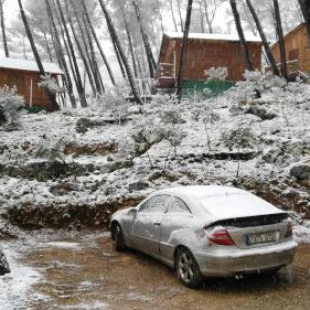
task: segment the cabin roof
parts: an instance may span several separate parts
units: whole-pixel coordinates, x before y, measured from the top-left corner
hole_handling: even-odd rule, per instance
[[[17,70],[28,71],[39,72],[39,70],[36,62],[31,60],[27,60],[14,58],[1,57],[0,60],[0,68],[12,69]],[[42,62],[43,67],[46,73],[63,75],[64,74],[62,70],[56,64],[47,62]]]
[[[217,41],[226,41],[239,42],[240,40],[238,34],[225,34],[205,33],[189,33],[188,38],[191,39],[196,40]],[[244,35],[246,40],[248,42],[262,43],[261,38],[248,33]],[[183,32],[166,32],[163,34],[172,39],[182,39],[183,37]]]
[[[294,33],[300,30],[301,28],[306,27],[306,23],[304,22],[303,22],[299,24],[293,28],[288,31],[284,36],[285,37]]]
[[[283,36],[284,40],[291,36],[294,36],[296,33],[297,32],[303,28],[306,27],[306,23],[304,22],[303,22],[299,24],[290,30]],[[271,48],[273,48],[277,46],[278,44],[279,46],[279,41],[275,41],[271,46]]]

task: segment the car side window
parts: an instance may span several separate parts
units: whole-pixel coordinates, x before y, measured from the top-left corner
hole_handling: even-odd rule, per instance
[[[170,213],[186,213],[191,214],[191,212],[190,210],[184,201],[177,197],[174,197],[168,211]]]
[[[139,210],[139,213],[149,213],[153,212],[160,213],[160,212],[164,213],[167,209],[168,203],[170,201],[170,197],[171,196],[162,194],[163,195],[157,195],[152,197],[148,200],[142,204]]]

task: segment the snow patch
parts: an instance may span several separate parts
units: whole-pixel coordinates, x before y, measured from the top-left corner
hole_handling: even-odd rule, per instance
[[[31,287],[42,280],[42,276],[39,271],[35,270],[34,268],[28,267],[18,262],[18,254],[10,249],[9,245],[2,245],[9,262],[11,270],[11,273],[0,277],[0,296],[1,304],[0,308],[7,310],[28,310],[27,302],[29,301],[29,295],[31,295],[33,300],[40,299],[44,299],[44,296],[36,293],[34,296]]]
[[[293,231],[294,239],[299,243],[310,243],[310,225],[308,223],[309,227],[308,227],[305,225],[296,225],[293,227]]]
[[[57,241],[59,242],[53,242],[43,243],[39,245],[42,247],[53,247],[64,248],[73,249],[77,249],[81,248],[81,245],[77,243],[71,242],[63,242]]]

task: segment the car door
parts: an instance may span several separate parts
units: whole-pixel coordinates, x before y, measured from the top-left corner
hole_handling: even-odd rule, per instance
[[[170,204],[167,212],[163,214],[161,225],[160,255],[164,258],[170,260],[172,259],[175,247],[180,244],[186,244],[186,240],[190,237],[190,230],[192,226],[193,215],[189,207],[183,200],[178,197],[172,196]]]
[[[144,252],[155,255],[159,253],[159,247],[161,224],[163,214],[167,211],[168,206],[170,199],[170,195],[163,194],[159,194],[150,198],[141,205],[133,222],[131,230],[131,241],[134,247]]]

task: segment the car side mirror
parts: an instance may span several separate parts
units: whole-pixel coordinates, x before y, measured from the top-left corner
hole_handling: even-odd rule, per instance
[[[133,208],[128,211],[128,215],[135,216],[137,215],[137,209],[135,208]]]

